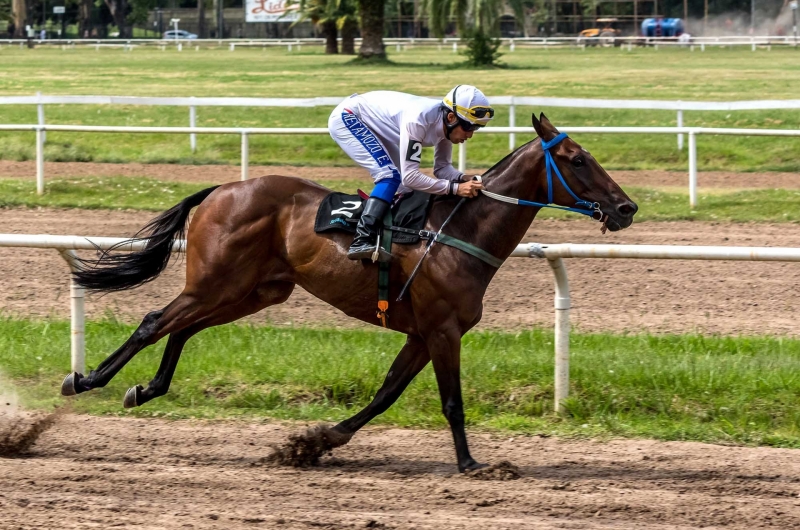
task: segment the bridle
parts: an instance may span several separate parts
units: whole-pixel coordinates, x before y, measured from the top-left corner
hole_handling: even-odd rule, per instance
[[[541,146],[545,155],[545,159],[547,182],[547,196],[548,204],[514,198],[483,190],[480,191],[488,197],[498,201],[525,206],[565,210],[586,215],[598,221],[604,221],[606,216],[600,208],[599,203],[582,200],[571,190],[557,166],[549,150],[569,136],[565,133],[561,133],[548,142],[542,139]],[[553,204],[553,173],[554,171],[564,188],[576,201],[575,207],[566,207]]]

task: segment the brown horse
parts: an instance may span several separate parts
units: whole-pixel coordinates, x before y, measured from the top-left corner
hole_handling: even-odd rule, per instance
[[[182,293],[165,308],[149,313],[131,337],[87,376],[72,372],[64,381],[61,394],[72,395],[105,386],[135,354],[169,334],[161,365],[148,387],[136,386],[125,393],[125,407],[139,406],[166,393],[186,340],[205,328],[228,323],[287,300],[296,284],[352,317],[377,326],[376,307],[377,264],[348,260],[346,254],[352,235],[340,233],[315,234],[313,227],[317,207],[330,190],[307,180],[281,176],[266,177],[219,186],[196,193],[150,222],[140,233],[150,239],[144,251],[105,255],[97,262],[86,261],[84,270],[75,274],[76,281],[94,292],[130,289],[153,279],[166,267],[174,240],[182,237],[191,208],[199,205],[189,228],[186,250],[186,284]],[[357,414],[327,431],[328,448],[343,445],[363,426],[394,403],[414,377],[431,361],[438,383],[444,414],[452,428],[459,471],[483,467],[470,456],[465,431],[460,379],[460,338],[481,320],[483,294],[498,269],[456,248],[434,244],[403,301],[392,303],[387,326],[408,336],[373,401]],[[522,238],[539,210],[479,197],[467,201],[448,225],[445,233],[475,245],[502,260],[508,257]],[[605,228],[615,231],[630,226],[637,207],[589,153],[568,137],[550,150],[567,183],[581,199],[600,205]],[[514,151],[482,176],[486,190],[530,201],[547,202],[546,161],[540,141],[533,140]],[[393,247],[390,299],[394,300],[424,251],[424,244]],[[456,197],[434,202],[426,227],[436,231],[457,204]],[[537,135],[547,142],[559,134],[543,115],[532,119]],[[562,185],[553,184],[553,203],[570,207],[576,202]]]

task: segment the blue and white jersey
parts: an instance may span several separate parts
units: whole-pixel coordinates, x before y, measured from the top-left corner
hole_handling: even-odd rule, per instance
[[[341,103],[340,107],[352,112],[382,143],[394,166],[400,169],[402,185],[398,191],[416,190],[434,194],[446,194],[451,192],[451,183],[460,180],[462,173],[452,166],[452,144],[445,136],[441,106],[442,101],[399,92],[385,91],[375,91],[362,94],[355,94]],[[420,170],[422,147],[434,147],[434,179],[426,175]]]

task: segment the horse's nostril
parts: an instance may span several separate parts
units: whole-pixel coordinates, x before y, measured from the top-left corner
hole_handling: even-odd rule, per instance
[[[638,207],[635,203],[631,202],[626,202],[618,207],[618,211],[621,215],[626,216],[632,216],[638,211]]]

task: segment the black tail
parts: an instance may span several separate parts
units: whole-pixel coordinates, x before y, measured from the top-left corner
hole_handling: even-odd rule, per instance
[[[110,292],[131,289],[153,280],[165,269],[169,261],[174,240],[184,238],[186,224],[190,211],[204,201],[219,185],[201,191],[186,198],[176,205],[149,222],[132,238],[101,253],[99,259],[78,259],[79,270],[73,273],[74,281],[92,292]],[[136,252],[111,253],[127,243],[141,240],[148,240],[144,250]]]

